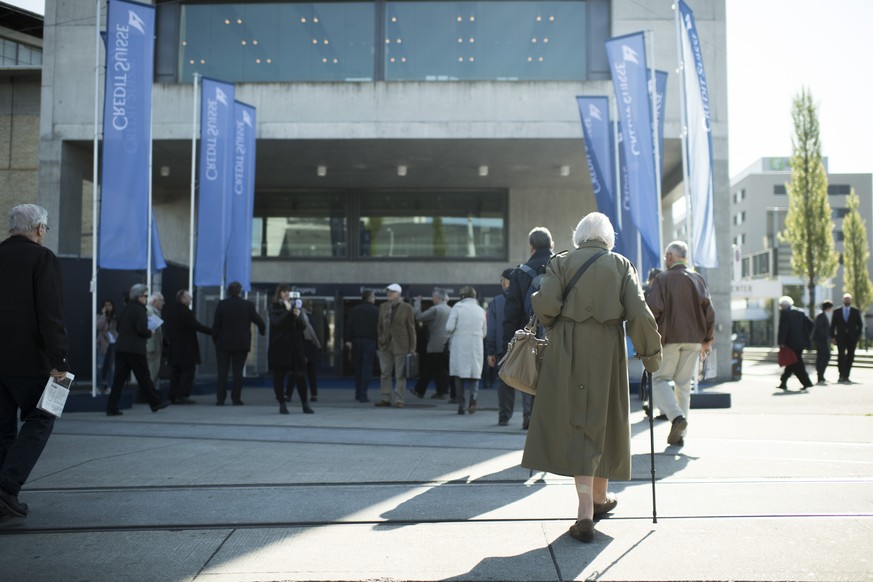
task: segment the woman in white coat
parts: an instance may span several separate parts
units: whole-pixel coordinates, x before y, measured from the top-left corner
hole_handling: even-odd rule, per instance
[[[453,306],[446,324],[447,331],[451,334],[450,343],[450,375],[455,378],[458,406],[458,414],[475,413],[477,405],[478,387],[484,360],[484,349],[483,340],[487,334],[486,312],[478,303],[476,290],[472,287],[466,286],[460,290],[460,301]],[[470,387],[469,407],[465,407],[465,387]]]

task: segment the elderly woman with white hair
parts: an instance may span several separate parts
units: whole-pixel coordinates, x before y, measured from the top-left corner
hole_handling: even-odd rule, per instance
[[[780,383],[776,388],[787,391],[787,381],[793,374],[802,382],[801,391],[805,390],[812,385],[802,358],[803,350],[812,347],[811,336],[815,324],[802,310],[795,308],[793,299],[788,296],[784,296],[779,299],[780,313],[777,337],[780,348],[786,347],[792,350],[796,357],[796,361],[790,365],[786,365],[780,379]]]
[[[536,402],[521,464],[531,469],[574,477],[579,502],[575,524],[570,527],[569,534],[580,542],[591,542],[595,538],[594,520],[616,508],[617,499],[607,493],[609,479],[629,480],[631,476],[629,394],[625,329],[646,369],[651,372],[658,369],[661,359],[661,344],[657,324],[645,301],[636,269],[627,258],[613,252],[615,233],[607,216],[591,212],[580,221],[573,235],[574,251],[557,255],[550,260],[540,290],[531,298],[535,313],[548,330],[549,342],[538,381]],[[580,272],[581,276],[573,283],[574,276]]]

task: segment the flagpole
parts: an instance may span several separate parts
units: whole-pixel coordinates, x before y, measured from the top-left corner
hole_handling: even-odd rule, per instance
[[[198,102],[199,74],[195,71],[193,88],[192,140],[191,171],[190,196],[189,259],[189,281],[188,290],[193,296],[194,288],[193,278],[194,276],[194,259],[195,213],[195,197],[196,153],[198,108]]]
[[[618,232],[622,233],[623,225],[622,221],[623,197],[623,193],[620,175],[621,175],[618,130],[619,117],[616,99],[614,96],[609,96],[610,112],[610,116],[614,115],[615,122],[610,122],[613,135],[614,159],[613,169],[615,174],[614,179],[615,184],[614,188],[616,205],[616,219],[618,223]]]
[[[660,146],[658,136],[658,117],[655,64],[654,55],[654,30],[649,28],[650,41],[651,67],[650,87],[652,111],[652,131],[653,141],[656,183],[656,194],[658,227],[657,231],[659,248],[657,250],[659,256],[663,257],[662,223],[663,225],[662,208]],[[639,266],[642,267],[641,261]]]
[[[684,195],[686,204],[686,236],[689,252],[693,252],[692,239],[692,223],[690,189],[690,180],[688,163],[687,140],[688,127],[686,99],[685,67],[684,56],[681,38],[681,30],[680,13],[678,5],[674,4],[676,31],[679,86],[681,132],[680,130]]]
[[[98,384],[97,357],[97,338],[96,334],[97,322],[97,267],[98,245],[98,190],[99,148],[98,142],[99,132],[99,83],[100,61],[100,4],[101,0],[96,0],[95,46],[95,78],[94,121],[92,179],[93,200],[92,205],[92,275],[90,284],[92,311],[92,397],[96,397]]]

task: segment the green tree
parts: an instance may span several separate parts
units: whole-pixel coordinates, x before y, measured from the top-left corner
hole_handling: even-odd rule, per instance
[[[844,269],[843,276],[843,282],[844,292],[852,295],[854,303],[863,313],[873,300],[873,284],[870,279],[867,264],[870,254],[869,250],[865,222],[858,211],[860,200],[853,188],[847,200],[848,211],[843,220],[844,247],[843,262]]]
[[[834,249],[833,224],[827,192],[827,178],[822,162],[820,135],[817,108],[808,89],[804,88],[794,100],[792,114],[795,134],[792,138],[791,182],[786,184],[789,206],[784,229],[779,235],[780,240],[789,243],[792,252],[791,265],[794,272],[805,280],[809,296],[808,308],[810,317],[815,317],[815,286],[835,276],[839,263],[838,256]]]

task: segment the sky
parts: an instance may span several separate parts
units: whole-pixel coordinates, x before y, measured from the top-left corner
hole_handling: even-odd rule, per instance
[[[728,88],[729,174],[734,177],[760,157],[790,156],[793,131],[792,102],[804,86],[809,89],[818,107],[823,155],[829,158],[829,171],[833,173],[873,173],[873,75],[866,59],[873,55],[873,0],[726,0]],[[44,13],[44,0],[4,0],[40,14]],[[686,0],[693,10],[700,0]]]

